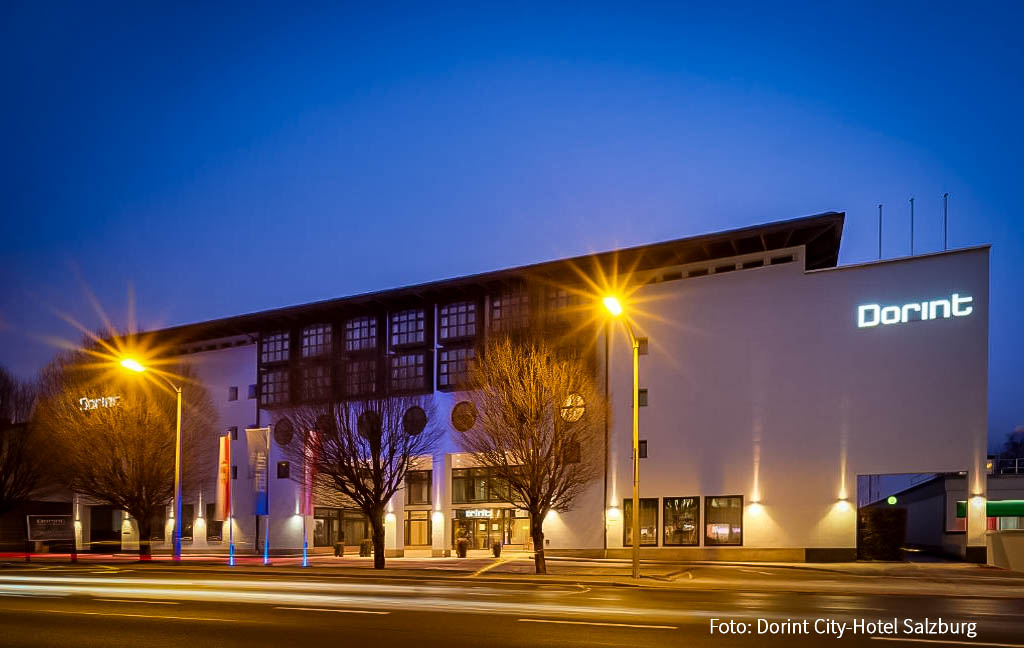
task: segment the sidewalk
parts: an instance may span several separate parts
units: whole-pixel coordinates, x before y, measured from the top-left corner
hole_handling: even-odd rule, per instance
[[[641,561],[641,580],[632,580],[630,561],[606,559],[547,558],[548,575],[535,575],[532,554],[525,552],[506,552],[499,560],[487,555],[464,558],[430,558],[416,557],[388,558],[386,570],[374,570],[371,558],[317,554],[309,557],[309,567],[302,567],[301,556],[274,556],[266,567],[258,556],[238,557],[236,566],[227,566],[223,555],[186,555],[179,566],[171,562],[168,556],[158,556],[146,564],[129,554],[107,555],[81,554],[77,564],[69,564],[67,555],[39,554],[26,563],[9,554],[0,557],[0,570],[30,570],[53,571],[108,569],[112,572],[173,570],[237,576],[390,579],[423,581],[449,579],[512,584],[545,584],[683,589],[694,590],[777,591],[841,594],[848,593],[1015,598],[1024,599],[1024,574],[981,565],[954,562],[748,563]]]

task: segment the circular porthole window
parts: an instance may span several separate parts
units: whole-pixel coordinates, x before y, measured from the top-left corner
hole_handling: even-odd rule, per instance
[[[577,393],[572,393],[567,396],[562,405],[560,412],[562,419],[567,422],[572,423],[580,420],[583,416],[585,412],[585,402],[581,395]]]
[[[473,403],[466,401],[461,401],[454,406],[451,415],[451,421],[453,426],[457,431],[466,432],[475,425],[477,417],[477,411]]]
[[[404,413],[402,421],[404,430],[406,434],[412,436],[419,435],[425,428],[427,421],[427,417],[425,412],[421,407],[413,405]]]
[[[279,421],[274,425],[273,432],[274,438],[279,446],[286,446],[290,444],[294,435],[294,428],[289,419],[285,418]]]
[[[381,416],[375,411],[371,410],[367,410],[360,415],[357,420],[357,431],[364,439],[371,440],[379,439],[381,434]]]

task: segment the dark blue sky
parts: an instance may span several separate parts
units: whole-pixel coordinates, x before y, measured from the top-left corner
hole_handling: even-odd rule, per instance
[[[123,324],[128,283],[134,284],[142,326],[170,325],[833,210],[848,212],[840,263],[864,261],[876,256],[876,204],[886,204],[885,256],[905,255],[909,249],[908,197],[917,197],[917,251],[941,248],[941,195],[951,192],[950,246],[992,243],[990,426],[993,443],[1024,421],[1021,260],[1024,249],[1020,125],[1024,107],[1024,4],[957,3],[799,4],[768,12],[756,2],[709,10],[680,3],[605,5],[429,6],[255,5],[184,7],[182,3],[69,3],[0,3],[0,69],[2,73],[0,184],[0,363],[29,376],[53,353],[39,336],[74,334],[50,309],[60,308],[93,327],[99,322],[82,289],[87,284],[109,312]]]

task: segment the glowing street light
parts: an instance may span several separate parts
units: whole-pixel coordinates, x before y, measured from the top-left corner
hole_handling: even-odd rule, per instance
[[[632,442],[633,472],[633,479],[632,504],[633,510],[631,524],[632,546],[632,574],[634,579],[640,579],[640,549],[639,540],[640,530],[639,519],[640,515],[639,500],[639,444],[638,421],[639,397],[638,379],[639,355],[639,342],[634,333],[627,316],[623,321],[632,346],[633,378]],[[624,310],[620,300],[615,295],[608,295],[603,298],[602,302],[605,308],[612,317],[618,318],[623,314]]]
[[[174,384],[161,373],[155,372],[176,392],[177,406],[176,424],[174,496],[175,500],[173,543],[173,561],[181,561],[182,494],[181,489],[181,458],[182,450],[181,429],[182,407],[182,388]],[[137,373],[143,373],[148,369],[134,358],[127,357],[120,360],[120,366],[125,369]]]

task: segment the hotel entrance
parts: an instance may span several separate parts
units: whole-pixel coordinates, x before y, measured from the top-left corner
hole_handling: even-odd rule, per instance
[[[314,547],[333,547],[335,543],[340,542],[348,546],[358,546],[362,540],[371,538],[371,531],[369,521],[359,509],[316,507],[314,511],[314,526],[313,533]]]
[[[524,547],[529,542],[530,520],[528,514],[524,511],[508,508],[497,508],[493,509],[456,509],[452,527],[452,539],[453,545],[460,536],[469,539],[469,549],[490,549],[494,542],[499,542],[504,545],[510,545]]]

